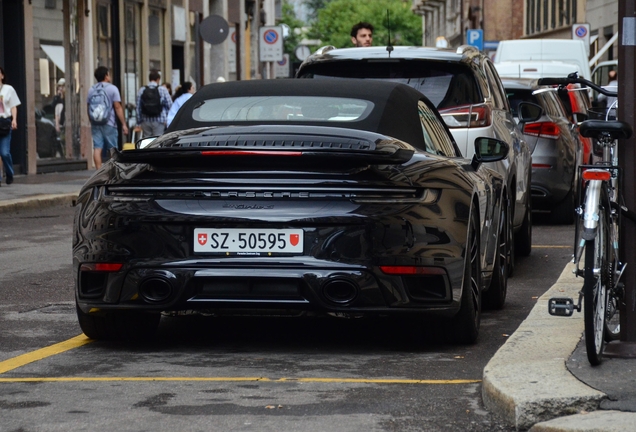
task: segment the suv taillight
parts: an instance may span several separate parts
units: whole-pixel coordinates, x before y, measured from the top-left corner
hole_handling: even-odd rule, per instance
[[[542,138],[557,140],[560,136],[560,130],[557,124],[550,122],[537,122],[533,123],[526,123],[523,128],[523,133],[528,135],[535,136]]]
[[[467,128],[486,127],[491,125],[492,121],[491,110],[489,106],[484,104],[478,105],[464,105],[441,110],[439,111],[448,128]]]

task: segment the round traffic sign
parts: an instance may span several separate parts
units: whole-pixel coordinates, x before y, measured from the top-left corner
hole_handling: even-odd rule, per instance
[[[584,26],[578,26],[577,28],[576,26],[575,32],[576,36],[580,38],[584,38],[587,34],[588,31],[586,27]]]
[[[272,45],[270,44],[275,44],[278,40],[279,36],[277,31],[272,29],[267,29],[263,34],[263,38],[266,43]]]

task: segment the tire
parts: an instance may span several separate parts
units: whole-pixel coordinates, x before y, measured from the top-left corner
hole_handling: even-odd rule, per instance
[[[550,215],[550,219],[551,223],[555,224],[564,225],[571,225],[574,221],[574,211],[575,207],[574,198],[574,189],[572,186],[570,190],[562,201],[555,206]]]
[[[607,265],[605,258],[609,256],[609,239],[607,231],[607,225],[606,214],[601,210],[599,216],[597,231],[595,238],[591,240],[587,240],[585,246],[585,264],[583,293],[584,291],[584,316],[586,349],[588,360],[593,367],[601,363],[605,340],[605,325],[607,298],[607,282],[608,278]]]
[[[144,341],[153,338],[158,327],[161,315],[158,313],[149,313],[126,311],[113,311],[90,314],[84,313],[76,302],[76,307],[77,315],[80,327],[85,335],[92,339],[99,340]]]
[[[451,342],[461,344],[473,344],[477,341],[479,333],[481,314],[481,270],[480,257],[479,232],[477,216],[477,210],[473,207],[471,210],[467,233],[467,242],[465,250],[465,258],[464,273],[459,311],[452,319],[449,326],[445,328],[450,331],[448,338]]]
[[[509,208],[502,204],[499,225],[497,250],[491,283],[489,289],[483,293],[483,304],[484,308],[498,310],[503,308],[507,293],[507,286],[509,271],[509,265],[512,255],[510,245],[510,229],[511,223],[509,215]]]
[[[521,228],[519,230],[514,236],[514,250],[516,255],[523,256],[528,256],[531,254],[532,246],[532,210],[531,199],[528,195],[526,210]]]

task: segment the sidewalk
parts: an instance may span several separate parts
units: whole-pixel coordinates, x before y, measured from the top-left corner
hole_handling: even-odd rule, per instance
[[[636,359],[605,358],[601,365],[593,368],[588,363],[584,344],[581,340],[584,328],[583,314],[575,312],[572,317],[553,317],[548,314],[548,298],[557,296],[577,298],[583,282],[573,274],[574,264],[568,264],[555,284],[538,299],[537,303],[526,319],[493,357],[484,369],[482,395],[486,409],[499,415],[520,430],[528,430],[532,432],[583,431],[621,431],[636,430]]]
[[[547,311],[548,298],[555,296],[569,296],[576,299],[583,282],[572,274],[573,265],[569,264],[563,271],[557,282],[541,297],[527,318],[493,357],[484,369],[482,391],[483,400],[487,409],[505,419],[519,430],[529,429],[533,432],[581,431],[621,431],[636,430],[636,359],[606,358],[600,366],[592,368],[587,361],[584,344],[580,344],[583,331],[583,318],[580,312],[569,318],[550,316]],[[0,212],[18,211],[53,205],[70,204],[75,200],[81,187],[96,171],[90,170],[59,173],[16,176],[13,184],[8,186],[3,182],[0,188]]]
[[[94,170],[82,170],[57,173],[30,175],[15,175],[13,185],[6,185],[3,178],[0,190],[0,213],[12,211],[31,209],[49,205],[56,205],[68,203],[70,205],[77,196],[82,186],[95,172]]]

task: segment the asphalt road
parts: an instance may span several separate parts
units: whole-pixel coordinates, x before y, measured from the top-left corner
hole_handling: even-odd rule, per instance
[[[83,337],[75,318],[71,263],[72,208],[57,207],[37,212],[0,214],[0,419],[0,431],[107,430],[137,431],[208,430],[377,431],[453,430],[476,431],[513,430],[483,407],[480,382],[484,365],[532,309],[535,299],[554,283],[570,258],[573,226],[550,226],[535,217],[533,254],[518,260],[515,275],[509,282],[509,298],[503,311],[484,311],[479,343],[471,346],[446,345],[436,337],[436,326],[384,319],[371,320],[263,318],[163,317],[157,338],[144,344],[92,342]]]

